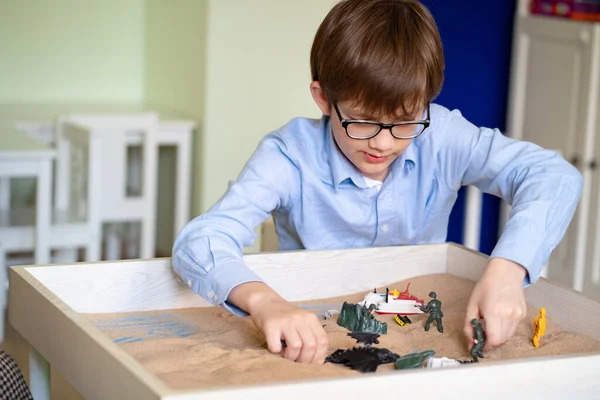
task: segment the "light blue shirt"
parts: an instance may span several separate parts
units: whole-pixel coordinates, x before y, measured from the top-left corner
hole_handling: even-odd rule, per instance
[[[502,257],[522,265],[528,272],[524,286],[535,282],[553,250],[561,240],[573,216],[582,191],[582,177],[578,170],[553,151],[545,150],[534,144],[508,138],[497,130],[477,127],[465,119],[460,113],[432,103],[431,110],[431,125],[391,164],[390,173],[379,189],[368,185],[362,175],[337,148],[332,135],[329,117],[324,116],[319,120],[297,118],[264,137],[236,180],[230,184],[224,196],[204,214],[190,221],[177,236],[173,250],[173,266],[176,273],[197,293],[214,304],[222,306],[239,316],[247,314],[227,301],[230,290],[238,284],[263,280],[246,267],[242,261],[243,247],[252,245],[255,239],[255,229],[273,214],[279,239],[279,250],[316,249],[333,249],[374,246],[411,245],[445,242],[450,213],[462,185],[474,185],[484,192],[499,196],[512,206],[511,216],[490,257]]]

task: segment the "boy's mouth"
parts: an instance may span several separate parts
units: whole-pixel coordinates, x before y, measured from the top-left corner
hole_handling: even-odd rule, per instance
[[[371,163],[381,163],[387,160],[388,156],[378,156],[365,152],[363,152],[363,154],[366,160]]]

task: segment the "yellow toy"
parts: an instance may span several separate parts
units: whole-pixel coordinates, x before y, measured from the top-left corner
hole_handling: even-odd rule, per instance
[[[394,319],[400,326],[404,326],[405,324],[405,322],[400,319],[398,315],[396,315],[395,317],[394,315]]]
[[[546,312],[545,308],[540,308],[539,312],[539,316],[537,319],[533,317],[534,332],[533,341],[534,346],[537,348],[539,347],[539,342],[540,338],[544,336],[546,328]]]
[[[404,326],[411,323],[412,321],[405,315],[401,315],[399,314],[394,316],[394,320],[401,326]]]

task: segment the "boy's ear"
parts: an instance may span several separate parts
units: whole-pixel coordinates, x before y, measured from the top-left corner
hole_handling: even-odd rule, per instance
[[[330,106],[328,101],[320,85],[319,81],[313,81],[310,85],[311,94],[314,100],[321,111],[325,115],[330,115]]]

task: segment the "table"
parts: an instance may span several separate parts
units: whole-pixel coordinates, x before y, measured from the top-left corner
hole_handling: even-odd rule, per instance
[[[578,399],[591,398],[600,391],[600,353],[559,357],[547,357],[480,364],[432,371],[408,370],[395,374],[376,374],[311,382],[288,382],[272,385],[259,385],[209,390],[171,390],[102,333],[82,313],[128,312],[212,306],[187,288],[172,271],[170,258],[43,266],[13,267],[10,271],[11,286],[9,308],[10,323],[28,350],[16,359],[40,364],[44,358],[87,399],[154,399],[169,400],[214,399],[319,398],[325,389],[331,398],[371,398],[375,387],[378,393],[397,393],[399,389],[421,388],[429,396],[443,396],[452,392],[471,391],[471,397],[484,395],[529,397],[572,398],[576,389]],[[288,300],[297,301],[339,296],[363,291],[420,275],[446,273],[473,280],[479,279],[488,257],[456,244],[449,244],[366,248],[358,249],[261,253],[244,256],[245,263]],[[569,289],[560,287],[543,279],[526,290],[527,301],[536,308],[545,307],[556,323],[565,329],[582,333],[600,340],[600,303],[592,301]],[[48,383],[47,375],[28,372],[33,387],[42,387]],[[432,386],[432,372],[437,383]],[[48,398],[41,395],[35,400]]]

